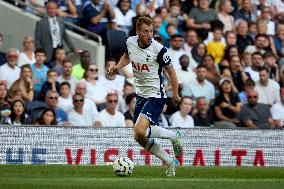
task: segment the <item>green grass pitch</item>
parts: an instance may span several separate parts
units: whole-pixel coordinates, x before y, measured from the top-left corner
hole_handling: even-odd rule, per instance
[[[185,189],[189,188],[200,189],[221,189],[225,188],[236,189],[284,189],[284,168],[277,168],[267,167],[263,168],[257,167],[181,167],[177,168],[176,177],[171,178],[165,177],[165,167],[157,166],[135,166],[133,175],[129,177],[117,177],[113,172],[111,166],[86,166],[64,165],[46,165],[42,166],[36,165],[0,165],[0,189],[35,189],[87,189],[92,188],[97,189],[101,188],[106,189],[112,189],[116,188],[127,189],[152,189],[156,188],[167,189]]]

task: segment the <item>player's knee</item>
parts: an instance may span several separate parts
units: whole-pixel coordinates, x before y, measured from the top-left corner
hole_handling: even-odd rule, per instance
[[[135,130],[134,134],[134,138],[136,141],[140,141],[144,139],[145,138],[145,134],[141,131],[139,130]]]

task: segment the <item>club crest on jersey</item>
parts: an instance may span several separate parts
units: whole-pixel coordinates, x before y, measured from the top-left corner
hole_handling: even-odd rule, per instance
[[[138,71],[141,72],[145,71],[150,72],[148,66],[145,64],[138,64],[140,63],[135,64],[132,60],[131,64],[132,62],[132,67],[133,69]]]

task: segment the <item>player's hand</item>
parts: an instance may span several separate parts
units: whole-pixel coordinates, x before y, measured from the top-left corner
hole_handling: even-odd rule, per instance
[[[118,69],[116,65],[109,67],[108,74],[112,75],[117,73]]]
[[[172,99],[174,104],[175,105],[177,106],[180,102],[181,100],[182,99],[178,96],[180,95],[173,95]]]

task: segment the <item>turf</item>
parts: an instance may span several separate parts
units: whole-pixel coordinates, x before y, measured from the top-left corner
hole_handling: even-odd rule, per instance
[[[156,167],[136,166],[134,175],[127,177],[117,177],[112,171],[112,166],[89,166],[47,165],[43,166],[35,165],[0,165],[0,189],[4,188],[11,189],[31,189],[35,188],[42,189],[84,189],[93,188],[97,189],[102,188],[106,189],[111,188],[132,189],[136,188],[143,189],[151,189],[155,188],[170,189],[178,188],[179,189],[191,188],[200,189],[224,188],[237,189],[280,189],[284,188],[284,168],[276,168],[268,167],[264,168],[250,167],[184,167],[178,168],[176,177],[168,179],[165,175],[165,167]]]

